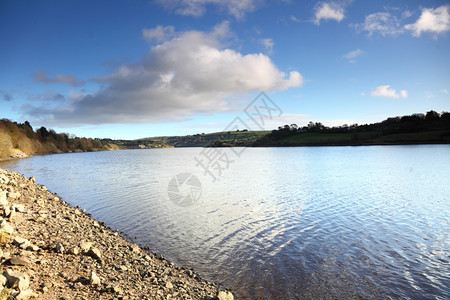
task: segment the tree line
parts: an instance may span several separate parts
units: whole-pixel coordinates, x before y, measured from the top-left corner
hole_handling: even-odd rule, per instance
[[[408,143],[416,143],[433,142],[437,143],[450,141],[450,112],[445,112],[439,113],[432,110],[425,114],[419,113],[398,117],[391,117],[381,122],[361,125],[355,124],[350,125],[346,124],[339,126],[329,127],[319,122],[314,122],[310,121],[306,126],[299,126],[295,124],[281,126],[267,135],[257,140],[252,146],[269,146],[302,144],[302,137],[314,136],[317,137],[317,142],[309,139],[304,144],[356,144],[384,141],[383,137],[390,137],[389,141],[395,144],[397,142],[401,144],[404,140],[405,136],[409,134]],[[329,137],[328,142],[323,138],[325,135]],[[395,137],[399,138],[396,142]]]
[[[28,121],[21,123],[14,122],[7,119],[0,119],[0,158],[5,158],[9,157],[19,150],[28,155],[39,154],[78,152],[109,150],[118,148],[114,144],[104,143],[98,139],[86,138],[81,138],[65,133],[57,133],[52,129],[41,127],[36,130],[34,130]]]

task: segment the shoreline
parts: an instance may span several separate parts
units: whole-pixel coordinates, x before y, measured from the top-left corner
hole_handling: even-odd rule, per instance
[[[0,253],[1,262],[0,287],[0,300],[12,295],[17,299],[193,299],[209,299],[230,300],[234,299],[233,294],[216,283],[212,283],[205,280],[191,269],[177,266],[160,255],[150,252],[147,246],[142,248],[126,239],[101,222],[96,221],[85,211],[71,206],[62,200],[56,193],[52,193],[44,186],[36,184],[33,177],[27,178],[19,173],[0,169],[0,230],[1,234]]]

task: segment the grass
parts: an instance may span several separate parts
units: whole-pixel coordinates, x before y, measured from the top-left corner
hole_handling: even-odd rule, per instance
[[[9,243],[10,239],[10,236],[6,231],[2,230],[0,232],[0,248],[4,248],[7,243]]]

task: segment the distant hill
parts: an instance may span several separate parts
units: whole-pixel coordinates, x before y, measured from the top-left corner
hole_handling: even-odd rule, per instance
[[[134,140],[101,140],[105,143],[113,143],[122,148],[154,148],[177,147],[237,147],[241,146],[250,147],[306,146],[349,145],[383,145],[406,144],[450,144],[450,112],[438,113],[434,111],[430,111],[425,114],[420,113],[399,117],[392,117],[377,123],[360,125],[356,124],[350,125],[345,124],[337,127],[328,127],[318,122],[311,122],[307,125],[302,127],[295,124],[285,125],[271,131],[233,131],[197,134],[184,136],[173,136],[151,137]]]
[[[183,136],[173,136],[151,137],[134,140],[110,140],[111,143],[114,143],[123,148],[154,148],[177,147],[205,147],[217,145],[218,142],[222,146],[243,146],[250,145],[260,138],[270,133],[270,131],[250,131],[244,130],[242,131],[232,131],[211,133],[205,134],[206,133]],[[101,140],[105,142],[109,140]]]

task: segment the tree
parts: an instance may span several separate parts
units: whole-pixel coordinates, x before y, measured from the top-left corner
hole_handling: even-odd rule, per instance
[[[437,111],[430,110],[432,111],[427,112],[425,118],[427,121],[438,120],[440,117],[439,113],[435,112]]]
[[[44,140],[49,136],[49,133],[47,129],[43,126],[36,131],[36,132],[38,135],[39,136]]]

